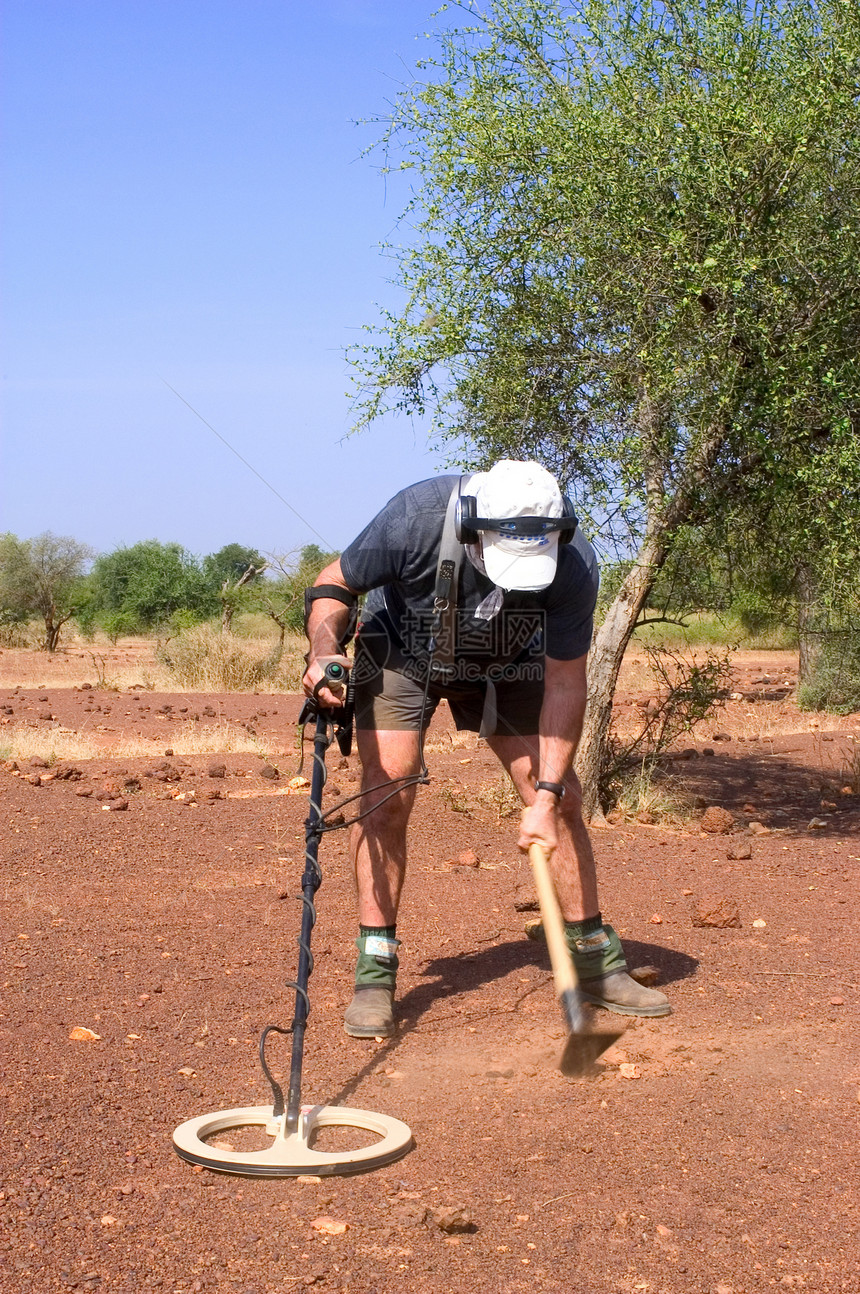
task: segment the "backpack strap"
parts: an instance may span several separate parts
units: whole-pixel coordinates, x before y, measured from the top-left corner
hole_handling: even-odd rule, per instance
[[[456,539],[455,522],[456,508],[464,485],[471,477],[462,477],[452,489],[448,502],[441,537],[434,595],[434,618],[433,635],[430,646],[431,656],[431,669],[438,673],[449,673],[453,671],[455,662],[456,621],[459,578],[465,551],[463,545]]]

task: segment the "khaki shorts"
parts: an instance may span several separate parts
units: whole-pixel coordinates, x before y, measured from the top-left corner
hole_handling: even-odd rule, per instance
[[[455,682],[432,679],[424,702],[425,684],[424,663],[405,659],[390,651],[383,652],[359,635],[354,669],[356,729],[377,730],[417,731],[422,725],[426,729],[441,700],[447,701],[457,729],[478,732],[485,736],[537,735],[544,690],[542,657],[532,657],[522,663],[492,664],[483,671],[470,668],[475,662],[462,662],[459,669],[460,679]]]

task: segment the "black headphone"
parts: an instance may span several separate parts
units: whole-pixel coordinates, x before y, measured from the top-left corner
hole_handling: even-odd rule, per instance
[[[573,539],[578,523],[571,501],[567,495],[562,495],[563,515],[559,517],[519,516],[511,518],[484,518],[477,515],[477,496],[460,494],[455,505],[454,527],[457,540],[464,545],[476,545],[480,539],[479,531],[491,531],[504,535],[528,537],[535,537],[559,530],[559,545],[568,545]]]

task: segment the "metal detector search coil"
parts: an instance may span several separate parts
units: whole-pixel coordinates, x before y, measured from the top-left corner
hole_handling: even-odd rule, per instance
[[[352,718],[351,690],[348,685],[344,705],[336,710],[323,709],[315,696],[306,700],[298,723],[316,721],[309,812],[305,824],[305,867],[302,879],[302,913],[297,978],[286,986],[295,990],[295,1014],[289,1029],[270,1024],[262,1032],[259,1047],[260,1066],[272,1089],[272,1106],[241,1107],[189,1119],[173,1132],[173,1145],[180,1157],[196,1165],[223,1172],[249,1176],[345,1175],[381,1167],[398,1159],[412,1147],[412,1134],[407,1124],[385,1115],[345,1107],[302,1105],[300,1096],[305,1028],[310,1011],[308,984],[313,967],[311,936],[316,917],[314,897],[323,879],[317,855],[323,830],[322,796],[326,778],[325,755],[335,736],[343,755],[349,754]],[[382,1139],[352,1150],[329,1152],[316,1150],[312,1143],[319,1129],[333,1126],[354,1128]],[[292,1055],[287,1099],[268,1067],[264,1050],[269,1034],[292,1035]],[[246,1152],[210,1143],[217,1135],[248,1127],[260,1129],[273,1139],[267,1147]],[[344,665],[331,660],[318,687],[342,684],[349,673]]]

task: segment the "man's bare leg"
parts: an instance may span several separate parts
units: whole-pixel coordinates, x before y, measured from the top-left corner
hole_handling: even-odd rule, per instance
[[[565,794],[560,802],[557,823],[558,844],[550,859],[550,867],[585,998],[618,1014],[657,1016],[669,1014],[672,1008],[664,994],[640,985],[628,975],[620,941],[611,926],[603,926],[600,913],[595,862],[589,834],[581,813],[581,787],[572,770],[565,779]],[[536,794],[533,783],[538,774],[538,738],[515,736],[493,736],[488,743],[510,776],[524,804],[533,804]]]
[[[358,801],[363,817],[352,827],[351,844],[361,930],[359,942],[360,953],[355,994],[345,1014],[345,1031],[356,1037],[388,1036],[394,1031],[393,1004],[397,946],[394,931],[406,867],[406,832],[417,789],[413,786],[399,789],[396,780],[416,775],[420,768],[419,733],[410,731],[386,730],[360,730],[356,736],[362,765],[362,798]]]
[[[350,840],[357,894],[360,924],[375,926],[395,925],[406,866],[406,830],[416,794],[415,786],[398,791],[397,786],[386,784],[418,773],[420,766],[419,733],[410,731],[378,731],[362,730],[357,733],[358,751],[362,765],[360,812],[368,814],[353,826]]]

